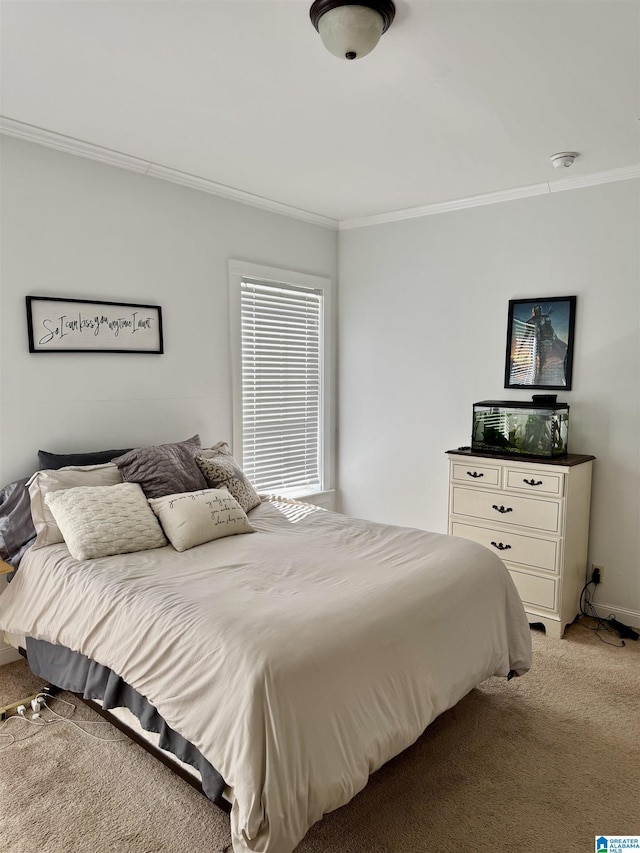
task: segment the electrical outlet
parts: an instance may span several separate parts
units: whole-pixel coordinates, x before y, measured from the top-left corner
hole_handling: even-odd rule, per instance
[[[602,583],[604,579],[604,566],[599,564],[594,563],[591,567],[592,571],[591,576],[593,580],[594,573],[597,571],[599,576],[599,583]]]

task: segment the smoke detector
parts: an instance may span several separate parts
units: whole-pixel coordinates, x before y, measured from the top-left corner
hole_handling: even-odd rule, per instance
[[[561,152],[551,156],[550,158],[551,162],[556,169],[567,168],[571,166],[579,155],[579,152]]]

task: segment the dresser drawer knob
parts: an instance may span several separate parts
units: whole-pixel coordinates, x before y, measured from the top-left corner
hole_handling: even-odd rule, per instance
[[[526,478],[522,481],[526,484],[532,486],[537,486],[541,485],[544,481],[536,481],[532,478],[531,480],[527,480]]]
[[[484,474],[480,472],[480,473],[475,471],[471,472],[472,471],[466,471],[467,475],[473,478],[480,478],[484,476]]]
[[[491,541],[491,545],[495,547],[497,549],[501,551],[509,550],[512,546],[508,544],[504,545],[501,541],[500,543],[496,543],[495,541]]]
[[[495,504],[491,507],[495,510],[503,514],[506,513],[513,511],[511,507],[507,507],[501,506],[499,507]]]

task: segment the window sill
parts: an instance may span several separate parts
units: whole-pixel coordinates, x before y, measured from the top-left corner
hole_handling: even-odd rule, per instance
[[[331,489],[318,492],[314,492],[309,494],[295,497],[296,499],[306,503],[317,505],[329,510],[333,510],[335,505],[335,490]]]
[[[333,489],[302,494],[288,495],[283,495],[283,497],[287,497],[292,500],[298,501],[315,505],[328,510],[334,511],[336,491]]]

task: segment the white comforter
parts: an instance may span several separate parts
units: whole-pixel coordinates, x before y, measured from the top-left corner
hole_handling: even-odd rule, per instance
[[[530,631],[519,596],[501,560],[479,544],[453,537],[355,520],[294,502],[266,501],[249,514],[257,533],[217,540],[182,553],[167,548],[83,562],[72,559],[63,543],[27,553],[14,580],[0,598],[0,629],[62,644],[111,668],[149,700],[172,728],[192,742],[219,771],[233,792],[231,826],[234,852],[290,853],[317,819],[347,802],[365,786],[371,773],[416,740],[430,722],[489,676],[526,672],[530,665]]]

